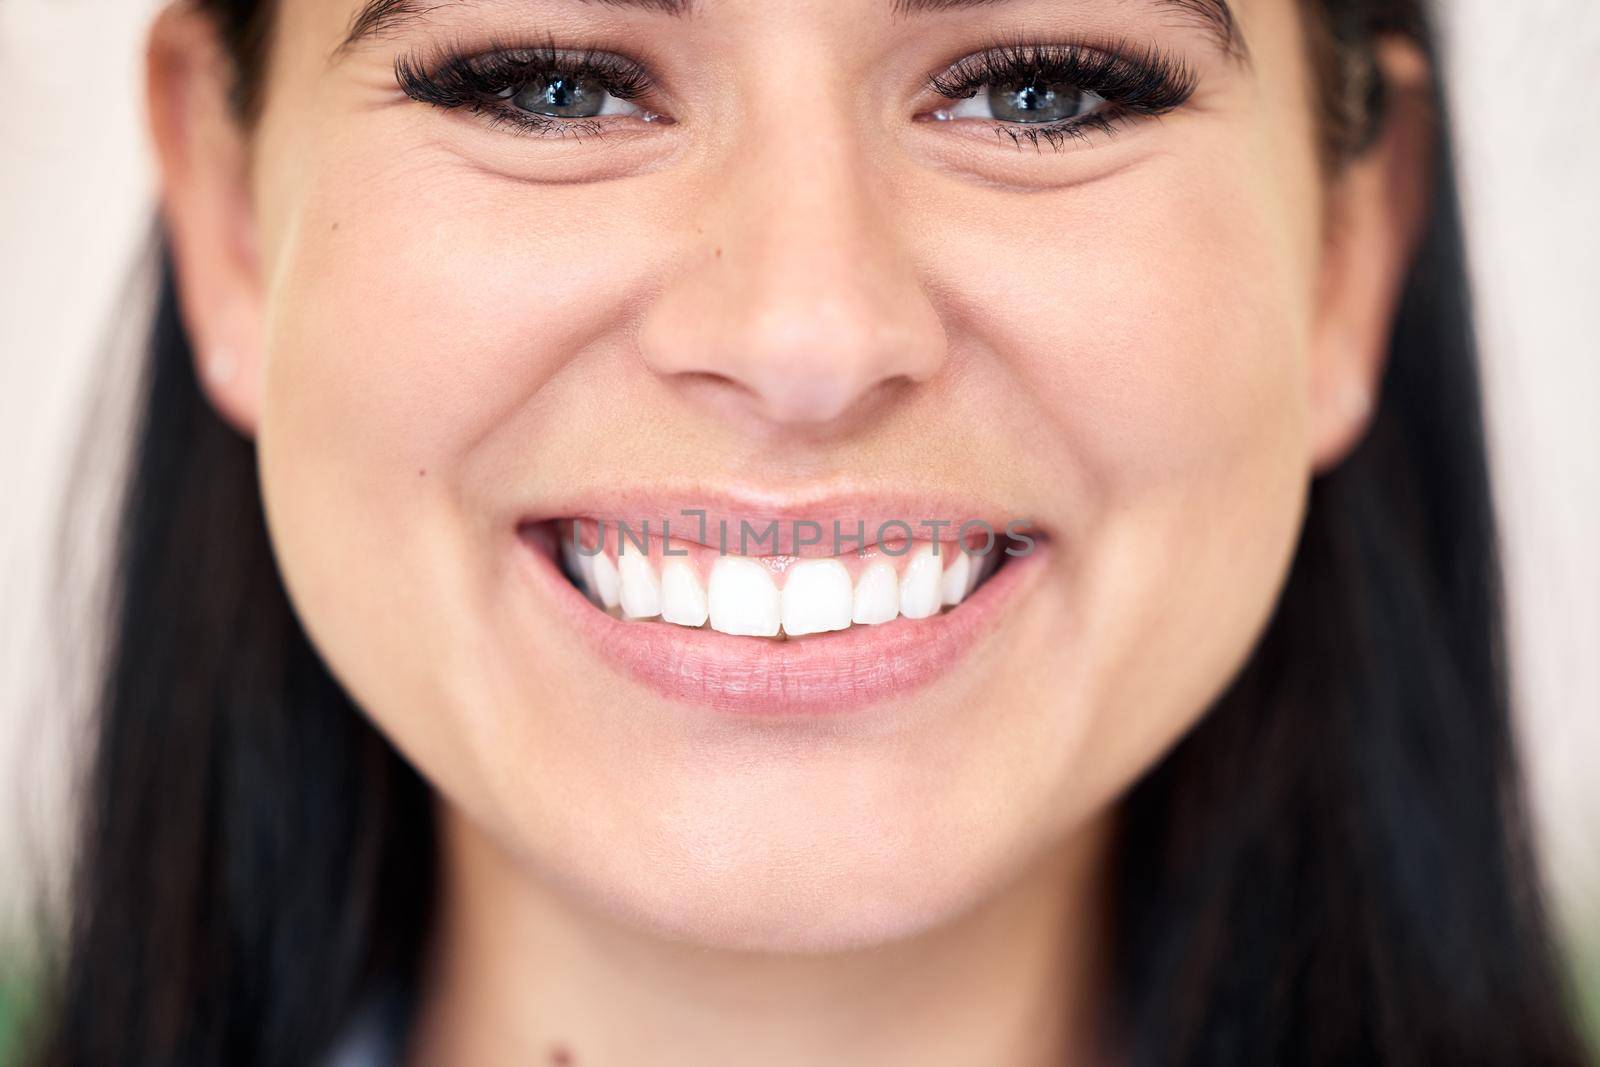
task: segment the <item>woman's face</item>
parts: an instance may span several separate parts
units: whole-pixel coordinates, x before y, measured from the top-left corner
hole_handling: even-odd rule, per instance
[[[257,440],[271,535],[294,605],[336,677],[469,824],[526,873],[634,923],[710,944],[831,948],[907,935],[953,917],[1100,825],[1116,796],[1170,747],[1237,673],[1267,621],[1292,559],[1310,478],[1356,438],[1381,347],[1369,326],[1389,297],[1345,277],[1364,254],[1325,236],[1332,189],[1320,175],[1302,27],[1292,0],[1240,0],[1231,23],[1207,0],[891,4],[891,0],[616,2],[468,0],[367,11],[351,0],[282,0],[259,121],[235,154],[195,80],[156,73],[157,110],[202,116],[162,145],[187,312],[218,408]],[[630,606],[643,613],[666,565],[672,614],[697,622],[694,584],[713,581],[717,519],[865,523],[938,517],[1026,523],[1034,546],[942,613],[779,640],[608,614],[564,579],[549,530],[560,520],[652,522],[651,556],[632,575]],[[918,615],[917,542],[950,539],[917,526],[910,554],[758,543],[711,585],[709,612],[722,629],[831,627],[850,620],[871,562],[887,562],[903,616]],[[594,48],[601,70],[539,75],[541,45],[572,59]],[[1007,78],[1003,56],[1056,64],[1041,78]],[[844,568],[810,567],[803,597],[795,559],[836,555]],[[711,516],[706,538],[681,508]]]

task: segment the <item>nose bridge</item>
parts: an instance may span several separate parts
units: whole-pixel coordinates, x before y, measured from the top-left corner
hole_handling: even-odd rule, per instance
[[[780,424],[832,422],[881,392],[885,383],[926,381],[944,359],[943,327],[916,279],[915,266],[896,231],[877,176],[843,107],[821,108],[814,103],[800,119],[791,112],[751,117],[728,165],[715,177],[683,275],[667,287],[648,314],[640,342],[646,362],[662,376],[718,382],[761,417]]]
[[[812,120],[803,127],[775,131],[749,144],[730,174],[720,224],[730,243],[743,244],[775,274],[788,270],[786,262],[836,260],[835,266],[870,275],[884,263],[873,264],[868,257],[888,260],[894,242],[861,147],[848,142],[845,123]]]
[[[731,184],[720,231],[724,236],[722,259],[743,305],[751,310],[742,327],[757,333],[762,344],[807,347],[865,346],[874,334],[885,335],[896,328],[890,300],[904,286],[902,252],[872,188],[872,178],[857,152],[822,131],[811,137],[777,136],[747,157]],[[830,351],[814,351],[812,358],[830,359]]]

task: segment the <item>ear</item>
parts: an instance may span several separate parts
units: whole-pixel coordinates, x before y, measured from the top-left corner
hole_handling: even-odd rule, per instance
[[[157,18],[149,38],[147,87],[149,114],[158,166],[163,219],[173,259],[183,320],[194,349],[197,375],[209,400],[221,416],[245,435],[253,435],[258,424],[263,356],[263,291],[250,189],[247,138],[230,105],[233,65],[220,44],[214,23],[191,4],[180,2],[168,6]]]
[[[1392,328],[1401,296],[1430,208],[1435,116],[1428,60],[1414,44],[1397,37],[1377,42],[1378,73],[1384,80],[1385,109],[1377,138],[1358,155],[1346,161],[1331,180],[1317,322],[1314,336],[1310,402],[1314,466],[1318,475],[1334,468],[1354,449],[1369,428],[1381,386]]]

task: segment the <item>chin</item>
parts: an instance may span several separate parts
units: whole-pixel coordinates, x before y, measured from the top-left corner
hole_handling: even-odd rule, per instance
[[[1001,873],[936,841],[917,849],[888,847],[869,852],[856,851],[836,841],[827,843],[824,855],[801,854],[756,840],[746,843],[743,856],[688,856],[635,872],[620,882],[577,890],[601,902],[612,919],[664,939],[697,944],[710,949],[753,953],[822,954],[860,950],[912,938],[951,923],[995,889]]]

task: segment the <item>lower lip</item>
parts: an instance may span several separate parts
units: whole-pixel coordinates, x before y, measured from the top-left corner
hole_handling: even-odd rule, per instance
[[[532,564],[529,569],[546,596],[560,607],[569,625],[602,658],[639,683],[668,699],[725,713],[756,716],[833,715],[847,713],[907,695],[957,670],[983,638],[994,635],[1005,611],[1017,599],[1049,550],[1042,539],[1027,557],[1012,557],[955,609],[922,620],[900,619],[876,626],[854,626],[838,632],[782,641],[729,635],[657,622],[620,620],[598,609],[565,578],[550,553],[518,536],[519,548]]]

